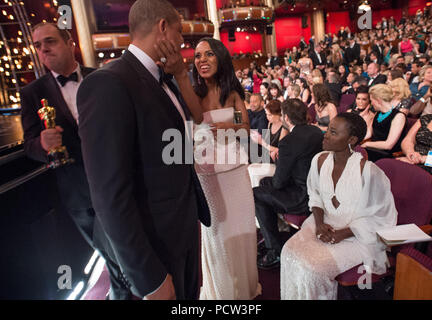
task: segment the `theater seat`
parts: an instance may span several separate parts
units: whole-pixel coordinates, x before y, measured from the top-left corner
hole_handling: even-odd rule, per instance
[[[306,219],[307,219],[310,214],[310,212],[308,212],[303,215],[287,214],[283,214],[283,219],[284,217],[285,222],[294,228],[298,230],[302,227],[301,226]]]
[[[432,176],[424,170],[416,166],[393,159],[381,159],[375,163],[379,167],[385,172],[391,183],[391,188],[395,201],[395,205],[398,212],[397,225],[414,223],[419,226],[428,225],[432,218],[432,198],[426,190],[432,190]],[[336,279],[341,286],[352,286],[357,285],[359,278],[363,275],[358,272],[360,265],[359,265],[337,276]],[[395,257],[398,252],[405,248],[413,247],[413,243],[404,245],[392,247],[389,256],[390,264],[394,266]],[[372,275],[372,283],[376,282],[388,275],[395,273],[392,267],[384,275]]]
[[[343,94],[339,103],[339,107],[337,108],[338,113],[342,113],[347,111],[350,105],[352,105],[354,102],[356,97],[355,94]]]
[[[393,300],[432,300],[432,256],[428,256],[413,248],[407,248],[400,251],[397,256],[394,293]]]

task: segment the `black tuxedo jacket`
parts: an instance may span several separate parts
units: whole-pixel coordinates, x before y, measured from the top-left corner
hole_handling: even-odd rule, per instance
[[[272,58],[270,60],[270,65],[272,69],[276,66],[279,66],[280,65],[279,58],[278,56],[272,56]]]
[[[152,75],[131,52],[126,51],[123,56],[93,73],[81,84],[77,97],[79,116],[79,133],[82,140],[83,157],[89,182],[94,209],[113,247],[118,262],[132,286],[131,290],[135,294],[142,297],[156,290],[162,283],[171,266],[180,259],[183,259],[186,253],[198,239],[198,217],[208,225],[210,222],[209,211],[198,211],[198,195],[193,164],[165,164],[162,156],[168,156],[172,150],[173,141],[165,141],[164,134],[185,134],[184,122],[170,98]],[[184,141],[178,141],[180,148],[184,150]]]
[[[20,91],[22,108],[21,115],[24,134],[24,149],[27,156],[35,160],[48,163],[47,152],[41,147],[40,134],[45,128],[44,123],[40,119],[37,112],[42,106],[40,101],[44,98],[48,100],[48,105],[56,108],[56,125],[63,128],[62,138],[63,144],[67,149],[70,157],[75,159],[75,163],[62,167],[56,169],[55,171],[62,203],[66,209],[86,209],[92,207],[91,203],[90,194],[82,160],[81,147],[81,143],[78,133],[78,126],[69,109],[63,97],[56,80],[50,71],[46,75],[32,82]],[[94,71],[94,69],[81,67],[81,73],[84,78]]]
[[[262,185],[271,184],[272,188],[271,194],[273,203],[275,207],[283,212],[297,214],[308,212],[308,198],[306,181],[310,168],[312,158],[318,153],[322,151],[322,145],[323,135],[321,131],[318,127],[310,125],[296,125],[292,132],[282,139],[279,143],[279,156],[276,165],[276,170],[274,176],[262,179],[260,183]]]
[[[308,45],[307,44],[305,41],[300,41],[299,46],[300,50],[302,51],[306,49]]]
[[[373,82],[368,86],[371,87],[377,84],[385,84],[387,80],[387,76],[383,75],[384,74],[379,74],[373,81]]]
[[[381,61],[384,57],[383,52],[384,54],[384,48],[381,46],[375,45],[372,47],[372,51],[376,53],[377,56],[379,61]],[[381,52],[380,50],[381,48]]]
[[[320,55],[322,62],[319,61],[317,53],[313,50],[310,53],[310,57],[312,61],[315,68],[319,65],[326,65],[327,63],[326,57],[325,56],[323,52],[320,52]],[[323,69],[322,72],[324,71]]]
[[[358,61],[360,58],[360,45],[356,43],[352,48],[348,46],[345,51],[345,60],[347,64],[349,64],[356,60]]]

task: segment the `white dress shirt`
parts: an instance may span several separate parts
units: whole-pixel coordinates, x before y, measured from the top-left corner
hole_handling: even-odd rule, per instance
[[[72,81],[67,82],[63,88],[57,78],[59,74],[51,70],[52,75],[53,75],[57,82],[63,97],[73,117],[78,125],[78,113],[76,100],[77,92],[81,83],[83,79],[81,72],[80,65],[78,64],[77,68],[73,71],[78,73],[78,82]]]
[[[322,64],[322,60],[320,54],[321,53],[318,53],[315,49],[315,52],[317,56],[320,63],[321,64]]]

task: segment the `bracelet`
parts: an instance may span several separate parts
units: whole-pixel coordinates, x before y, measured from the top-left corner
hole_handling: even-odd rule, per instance
[[[426,101],[422,96],[419,100],[424,104],[426,104]]]

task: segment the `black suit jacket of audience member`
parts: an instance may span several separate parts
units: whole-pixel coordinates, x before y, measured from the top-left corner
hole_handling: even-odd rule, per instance
[[[360,58],[360,45],[357,43],[356,42],[352,49],[349,45],[345,50],[345,58],[346,64],[350,64],[354,62],[356,60],[358,61]]]
[[[374,45],[372,48],[372,52],[375,52],[377,56],[378,59],[381,60],[384,58],[384,47],[382,46]],[[381,50],[381,51],[379,50],[380,48]]]
[[[315,69],[318,65],[326,65],[327,61],[325,56],[323,52],[320,52],[321,62],[322,60],[321,64],[318,58],[317,54],[313,49],[310,53],[310,57],[313,63]],[[322,72],[324,71],[323,69]]]
[[[300,50],[302,51],[306,49],[307,47],[307,43],[304,41],[300,41],[299,46]]]
[[[268,127],[268,120],[264,109],[255,112],[249,109],[248,112],[249,119],[250,123],[250,129],[255,130],[257,130],[261,135],[263,129],[267,129]]]
[[[349,34],[345,31],[339,31],[338,34],[339,39],[341,37],[345,40],[347,39],[348,35]]]
[[[21,115],[24,134],[24,149],[27,156],[35,160],[46,163],[48,162],[47,152],[41,147],[40,137],[41,131],[45,130],[44,122],[40,120],[37,111],[42,107],[41,100],[47,98],[49,106],[54,107],[56,111],[56,125],[63,128],[62,139],[63,144],[67,149],[69,155],[76,162],[56,169],[57,182],[63,206],[67,209],[87,209],[92,207],[87,179],[83,165],[81,149],[81,142],[78,132],[78,126],[69,109],[64,99],[58,84],[51,72],[48,73],[23,88],[20,93],[22,110]],[[81,67],[81,74],[85,78],[96,69]]]
[[[114,249],[119,264],[132,285],[132,292],[139,296],[145,296],[155,289],[164,281],[166,273],[183,258],[198,239],[198,215],[206,225],[210,224],[209,211],[198,211],[199,203],[193,164],[185,164],[185,143],[180,140],[182,153],[180,164],[166,164],[163,159],[164,150],[172,141],[163,141],[162,136],[169,130],[176,130],[184,140],[185,132],[184,122],[172,101],[154,77],[130,51],[126,51],[121,58],[108,64],[85,79],[78,92],[77,101],[80,116],[79,133],[82,139],[83,157],[89,181],[93,204],[97,215]]]
[[[383,75],[384,74],[379,74],[373,81],[369,86],[370,87],[371,87],[378,84],[385,84],[387,81],[387,76]]]
[[[278,56],[272,56],[272,58],[270,60],[270,65],[272,69],[276,66],[279,66],[280,65],[279,58]]]
[[[260,185],[270,185],[272,190],[271,194],[274,206],[284,213],[302,214],[308,212],[308,198],[306,181],[310,168],[312,158],[318,153],[322,151],[323,134],[318,127],[310,125],[296,125],[292,131],[279,142],[279,156],[276,165],[276,170],[274,176],[265,178],[261,180]]]

